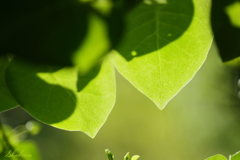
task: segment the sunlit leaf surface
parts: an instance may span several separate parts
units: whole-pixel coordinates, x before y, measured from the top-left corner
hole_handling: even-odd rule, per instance
[[[30,65],[14,59],[7,71],[7,79],[8,85],[12,93],[16,98],[22,107],[37,119],[43,122],[62,129],[71,130],[79,130],[84,132],[91,137],[94,137],[107,118],[115,102],[115,88],[114,71],[112,66],[107,57],[100,67],[94,70],[84,77],[79,76],[76,68],[55,68],[47,66]]]
[[[192,1],[184,0],[186,1],[170,0],[163,3],[157,3],[151,0],[151,4],[142,3],[134,10],[129,14],[128,27],[132,29],[127,31],[125,38],[117,50],[112,53],[111,58],[117,70],[139,90],[147,96],[162,110],[170,100],[190,81],[204,62],[205,60],[212,41],[212,37],[209,23],[210,5],[210,1],[206,0],[199,1],[195,0],[194,3],[194,14],[192,14]],[[187,26],[186,23],[190,23],[188,18],[192,19],[190,26],[182,29],[180,26]],[[172,38],[175,34],[181,35],[183,36]],[[148,14],[145,13],[146,10],[151,10]]]
[[[222,155],[216,155],[211,157],[210,157],[204,160],[227,160],[227,158]]]

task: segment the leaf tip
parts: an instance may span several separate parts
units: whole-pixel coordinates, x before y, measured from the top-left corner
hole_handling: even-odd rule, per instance
[[[133,160],[137,160],[141,157],[139,155],[135,155],[130,159]]]

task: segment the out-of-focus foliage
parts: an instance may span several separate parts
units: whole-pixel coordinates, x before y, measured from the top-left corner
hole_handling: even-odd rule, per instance
[[[41,124],[40,126],[39,122],[35,121],[30,121],[26,123],[26,128],[29,132],[29,133],[33,135],[36,135],[40,132],[41,128]]]
[[[240,160],[240,152],[235,153],[234,155],[230,156],[230,160]]]
[[[222,155],[216,155],[211,157],[210,157],[205,160],[227,160],[227,158]]]
[[[239,19],[240,11],[240,2],[238,1],[235,2],[226,7],[226,11],[233,26],[238,27],[240,27],[240,17]]]
[[[210,157],[205,160],[227,160],[227,158],[222,155],[216,155],[211,157]],[[238,152],[233,155],[230,155],[229,160],[240,160],[240,153]]]
[[[212,0],[211,17],[211,24],[214,35],[215,40],[217,44],[222,60],[225,62],[233,59],[239,57],[240,53],[240,27],[236,26],[239,22],[239,15],[240,11],[239,2],[236,0]]]
[[[131,157],[129,152],[124,156],[124,160],[136,160],[141,156],[135,155]],[[105,152],[108,158],[108,160],[114,160],[114,156],[111,152],[110,150],[106,149]]]
[[[40,157],[38,149],[34,141],[30,140],[24,140],[27,135],[27,133],[31,132],[31,130],[27,131],[27,127],[23,126],[18,126],[17,128],[13,129],[11,127],[4,125],[0,124],[0,159],[3,160],[23,160],[27,159],[32,160],[40,160]],[[38,122],[33,121],[28,123],[32,123],[32,127],[36,129],[36,128],[40,128]]]

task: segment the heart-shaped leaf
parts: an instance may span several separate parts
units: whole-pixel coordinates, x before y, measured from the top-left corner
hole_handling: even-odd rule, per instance
[[[206,59],[212,40],[211,28],[209,23],[210,7],[210,1],[206,0],[197,1],[199,0],[186,0],[182,1],[176,0],[168,0],[166,1],[150,1],[150,4],[141,3],[138,7],[134,9],[128,14],[127,28],[125,37],[119,47],[111,54],[111,59],[118,71],[140,91],[150,98],[160,109],[163,109],[170,100],[191,80]],[[193,12],[193,6],[192,2],[194,2],[194,15]]]
[[[47,66],[34,65],[14,59],[9,66],[7,70],[7,83],[10,90],[21,106],[35,118],[43,122],[62,129],[71,130],[79,130],[84,132],[91,137],[94,137],[109,115],[115,102],[115,89],[114,70],[110,61],[106,58],[99,69],[93,70],[92,75],[80,76],[79,77],[77,68],[59,68]]]

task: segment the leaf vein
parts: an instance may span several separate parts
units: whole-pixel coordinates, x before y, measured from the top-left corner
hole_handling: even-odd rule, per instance
[[[143,23],[140,25],[128,31],[126,35],[125,36],[129,35],[130,34],[136,30],[137,30],[142,27],[152,22],[153,21],[155,20],[153,19],[152,19],[148,21],[144,23]]]
[[[137,49],[140,45],[148,39],[155,35],[157,33],[155,32],[152,34],[151,34],[145,38],[134,47],[133,51]]]

